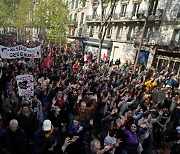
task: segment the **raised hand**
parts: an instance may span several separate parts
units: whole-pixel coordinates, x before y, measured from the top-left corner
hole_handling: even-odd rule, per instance
[[[56,101],[55,96],[52,101],[52,105],[55,105]]]
[[[69,137],[68,136],[65,140],[64,145],[67,146],[72,143],[71,142],[71,141]]]
[[[93,125],[93,119],[90,120],[90,125]]]
[[[78,96],[78,100],[81,100],[82,98],[82,94],[79,94]]]
[[[141,124],[140,127],[142,128],[146,128],[146,124]]]
[[[157,113],[160,113],[158,114],[162,116],[164,112],[162,111],[164,110],[161,110]]]
[[[83,130],[83,127],[80,126],[79,130],[78,128],[78,133]]]
[[[79,137],[80,136],[73,136],[73,139],[72,137],[71,142],[75,142]]]

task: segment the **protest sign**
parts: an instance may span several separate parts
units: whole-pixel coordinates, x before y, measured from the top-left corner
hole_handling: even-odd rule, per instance
[[[165,100],[166,98],[166,90],[165,89],[161,89],[159,90],[155,90],[152,94],[152,100],[155,102],[161,102]]]
[[[34,94],[34,86],[33,77],[32,75],[24,74],[25,75],[20,75],[16,76],[17,83],[18,87],[18,90],[19,96],[23,96],[28,95],[33,96]]]
[[[23,58],[21,57],[26,58],[31,58],[33,55],[33,58],[41,58],[41,48],[40,46],[33,48],[28,48],[22,45],[14,46],[16,47],[9,47],[1,46],[0,44],[0,54],[1,58],[6,59],[10,59]]]

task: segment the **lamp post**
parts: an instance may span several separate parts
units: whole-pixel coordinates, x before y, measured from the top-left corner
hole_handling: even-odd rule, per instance
[[[140,41],[140,42],[137,53],[135,60],[134,68],[133,73],[135,76],[137,66],[139,59],[139,57],[141,49],[143,42],[145,32],[147,25],[148,18],[149,14],[150,4],[147,2],[146,2],[143,0],[141,4],[140,11],[144,12],[148,11],[147,12],[144,23],[142,34]]]

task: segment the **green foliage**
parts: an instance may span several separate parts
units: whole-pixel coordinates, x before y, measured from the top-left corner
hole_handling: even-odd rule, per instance
[[[0,0],[0,24],[1,26],[5,26],[9,25],[10,26],[14,26],[14,24],[16,20],[17,16],[16,17],[17,13],[17,9],[19,5],[20,1],[21,0]]]
[[[18,6],[16,13],[16,19],[14,23],[14,26],[17,28],[31,27],[32,23],[33,9],[33,5],[32,1],[28,0],[21,0]]]
[[[69,13],[66,5],[60,0],[54,0],[44,1],[40,0],[39,3],[39,4],[35,11],[35,25],[40,28],[46,28],[47,30],[46,32],[47,38],[53,42],[64,42],[65,38],[65,31],[66,33],[68,22],[69,24],[68,15]]]
[[[67,6],[61,1],[63,0],[0,0],[0,25],[1,27],[5,27],[10,26],[16,28],[17,32],[21,31],[22,33],[25,28],[39,28],[44,29],[43,34],[42,34],[44,38],[47,38],[54,42],[60,42],[65,40],[65,33],[69,22],[68,18],[68,14],[69,14]]]

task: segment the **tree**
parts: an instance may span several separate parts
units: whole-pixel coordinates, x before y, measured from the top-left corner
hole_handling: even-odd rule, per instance
[[[100,7],[101,11],[100,18],[101,22],[100,20],[100,28],[98,36],[99,40],[99,45],[98,52],[97,63],[99,63],[101,59],[101,56],[102,44],[104,40],[106,33],[107,30],[111,22],[111,21],[113,14],[116,4],[117,0],[100,0],[99,3],[100,3]],[[109,3],[109,10],[108,10],[106,15],[104,17],[105,8],[104,6],[108,5]]]
[[[15,21],[17,16],[16,11],[19,5],[20,1],[21,0],[1,0],[0,3],[0,25],[4,27],[7,26],[14,26]]]
[[[57,42],[65,43],[65,31],[66,33],[68,22],[69,24],[68,15],[69,13],[67,7],[62,1],[63,0],[48,0],[44,1],[40,0],[37,0],[37,6],[35,12],[35,19],[34,23],[37,28],[40,28],[44,30],[44,33],[47,39],[48,39],[52,42],[54,42],[59,43]]]
[[[62,0],[0,0],[0,26],[5,27],[13,27],[16,31],[18,35],[24,36],[27,28],[39,28],[44,30],[43,36],[52,42],[65,42],[65,34],[69,20],[68,19],[68,11],[67,7],[63,2]]]
[[[32,15],[32,6],[33,2],[29,0],[1,0],[0,3],[0,22],[0,26],[4,27],[11,27],[15,29],[18,35],[16,36],[19,36],[19,33],[22,37],[24,35],[25,29],[25,28],[30,27],[31,23]],[[18,40],[18,37],[17,38]]]
[[[19,36],[20,35],[23,39],[23,35],[24,37],[26,33],[26,28],[31,28],[32,26],[32,22],[33,14],[32,10],[33,6],[33,2],[29,0],[20,0],[16,13],[16,20],[14,22],[14,27],[16,28],[17,34],[17,41]]]

